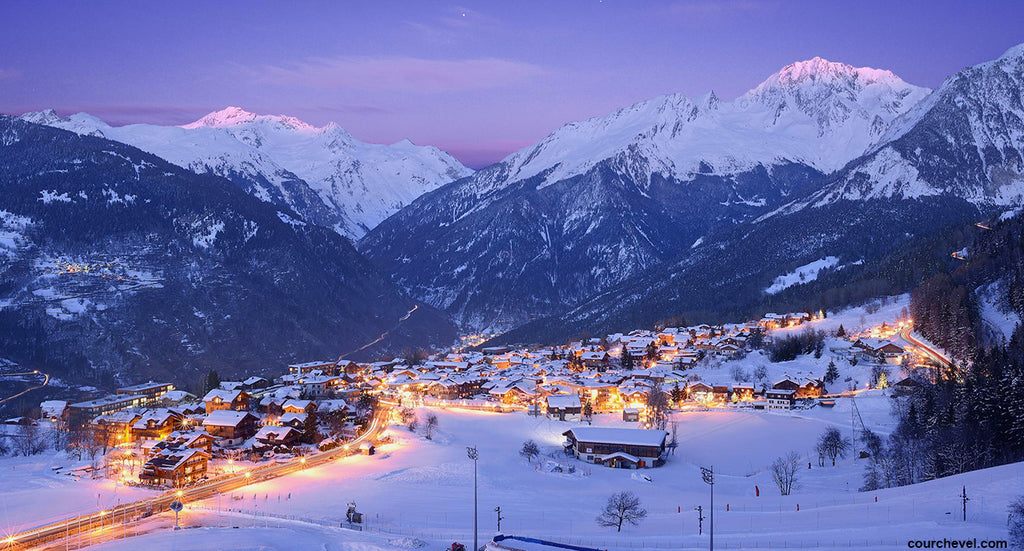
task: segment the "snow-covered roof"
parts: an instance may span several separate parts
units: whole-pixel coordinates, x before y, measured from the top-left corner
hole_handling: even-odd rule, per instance
[[[565,395],[553,395],[547,397],[547,404],[549,408],[557,408],[561,409],[568,408],[577,408],[582,407],[579,396],[575,394],[569,394]]]
[[[576,427],[567,431],[563,435],[572,434],[577,441],[599,443],[607,443],[642,446],[661,446],[664,442],[668,435],[667,431],[659,430],[598,427]]]
[[[206,394],[203,399],[204,402],[214,401],[214,400],[219,398],[221,402],[232,402],[238,398],[242,391],[240,390],[235,390],[213,389]]]
[[[68,405],[68,401],[56,400],[49,400],[47,401],[43,401],[40,405],[41,412],[44,417],[60,417]]]
[[[256,433],[255,438],[258,440],[284,440],[296,432],[292,427],[271,426],[264,426]]]
[[[224,410],[218,410],[210,413],[203,422],[203,426],[228,426],[235,427],[247,416],[252,415],[247,412],[242,411]]]

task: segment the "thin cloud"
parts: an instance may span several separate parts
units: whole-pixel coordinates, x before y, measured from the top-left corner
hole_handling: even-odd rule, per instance
[[[495,58],[452,60],[438,60],[399,56],[381,57],[344,56],[333,58],[317,58],[290,66],[266,66],[250,71],[255,81],[282,84],[292,84],[315,88],[338,88],[378,92],[387,91],[410,93],[441,93],[501,87],[524,83],[546,73],[541,67],[527,63]]]

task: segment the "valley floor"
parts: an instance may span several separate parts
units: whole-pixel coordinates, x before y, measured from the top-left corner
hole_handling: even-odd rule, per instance
[[[366,534],[413,538],[436,548],[454,541],[472,541],[472,462],[466,458],[465,446],[479,447],[479,510],[482,542],[496,533],[494,507],[502,509],[502,532],[606,549],[667,548],[699,548],[707,545],[708,520],[699,536],[695,506],[709,507],[709,488],[701,481],[700,466],[714,466],[717,476],[715,503],[716,546],[720,548],[837,547],[906,549],[908,539],[1006,539],[1007,502],[1024,492],[1024,464],[1008,465],[909,487],[866,493],[858,492],[864,460],[848,458],[834,467],[819,468],[811,452],[816,437],[826,426],[835,425],[850,434],[849,399],[840,399],[836,407],[783,414],[726,411],[677,413],[680,448],[664,467],[639,472],[652,478],[646,482],[634,471],[609,469],[570,459],[561,453],[562,432],[575,425],[519,413],[502,414],[462,411],[438,411],[440,431],[429,441],[402,428],[392,428],[394,443],[380,447],[378,455],[352,457],[330,466],[255,485],[242,494],[198,505],[208,511],[229,508],[252,514],[341,522],[348,502],[355,502],[366,517]],[[624,490],[635,491],[650,514],[639,527],[624,527],[622,534],[596,526],[594,519],[611,493]],[[814,468],[800,470],[795,495],[780,497],[766,466],[775,458],[792,450],[804,455]],[[884,392],[869,392],[857,398],[860,410],[885,412],[889,401]],[[541,445],[542,459],[529,463],[516,453],[527,438]],[[869,414],[864,417],[870,428],[887,432],[886,416]],[[967,522],[961,521],[960,489],[965,485],[970,498]],[[603,426],[625,425],[611,415],[601,415],[594,422]],[[575,468],[575,474],[551,472],[556,465]],[[188,508],[182,519],[189,524]]]

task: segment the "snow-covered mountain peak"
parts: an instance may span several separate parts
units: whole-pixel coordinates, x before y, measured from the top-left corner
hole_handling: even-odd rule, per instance
[[[817,57],[788,65],[756,87],[732,102],[722,102],[712,91],[692,99],[682,94],[669,94],[623,108],[607,115],[565,125],[535,145],[506,157],[508,183],[544,174],[541,186],[584,173],[602,161],[614,159],[617,165],[632,173],[660,174],[685,180],[697,172],[727,174],[792,162],[805,164],[824,172],[833,172],[860,155],[885,132],[891,122],[927,96],[930,90],[906,83],[889,71],[869,68],[858,68]],[[500,183],[490,180],[482,189],[492,189]]]
[[[320,129],[294,117],[283,115],[259,115],[235,106],[229,106],[224,109],[212,112],[191,123],[181,126],[186,129],[207,128],[232,128],[255,122],[265,122],[270,123],[294,130],[306,132],[314,132]]]
[[[422,194],[473,172],[448,154],[436,148],[417,146],[406,140],[390,145],[366,143],[355,138],[337,124],[315,127],[293,117],[281,115],[258,115],[237,107],[230,107],[209,114],[192,123],[178,127],[141,124],[113,127],[83,112],[63,119],[52,110],[24,114],[22,120],[64,129],[83,135],[94,135],[132,145],[184,168],[200,173],[213,173],[230,179],[251,194],[265,201],[290,208],[311,222],[332,227],[347,237],[358,238],[381,221]]]
[[[906,85],[901,79],[890,71],[865,67],[857,68],[838,62],[833,62],[817,56],[809,60],[796,62],[788,65],[762,82],[755,90],[781,86],[789,87],[798,86],[808,83],[833,85],[859,83],[863,85],[878,83],[883,83],[895,85]]]

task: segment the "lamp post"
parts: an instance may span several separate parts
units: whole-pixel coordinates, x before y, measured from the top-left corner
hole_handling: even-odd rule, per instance
[[[474,540],[473,551],[477,551],[478,547],[478,536],[477,523],[478,519],[477,510],[477,471],[478,451],[476,447],[467,447],[467,455],[474,463],[474,516],[473,520]]]
[[[710,542],[709,547],[710,551],[714,550],[713,538],[714,530],[714,511],[713,498],[714,494],[713,490],[714,486],[714,475],[713,466],[710,468],[701,467],[701,470],[703,481],[711,487],[711,502],[709,519],[710,531]]]

